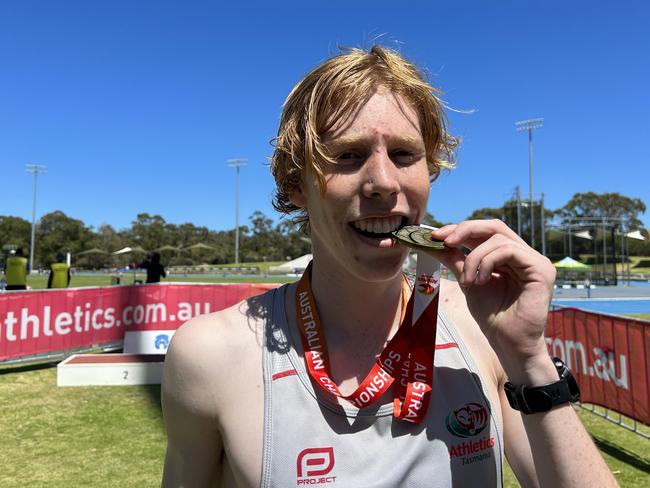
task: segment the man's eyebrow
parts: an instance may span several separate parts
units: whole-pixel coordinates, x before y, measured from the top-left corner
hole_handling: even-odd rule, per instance
[[[327,147],[332,148],[344,146],[349,146],[362,145],[366,143],[366,139],[361,136],[343,136],[339,137],[327,137],[323,138],[323,142]]]
[[[368,138],[361,136],[349,135],[351,136],[345,136],[329,138],[324,138],[323,142],[327,147],[331,149],[346,146],[353,146],[366,145],[368,142]],[[388,139],[391,144],[405,144],[413,146],[420,146],[424,147],[424,143],[421,138],[408,135],[393,137],[389,136]]]

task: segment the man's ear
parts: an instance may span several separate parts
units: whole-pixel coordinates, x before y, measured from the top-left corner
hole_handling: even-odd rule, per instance
[[[292,192],[290,196],[290,200],[296,207],[301,208],[306,208],[307,204],[307,199],[301,187],[297,186]]]

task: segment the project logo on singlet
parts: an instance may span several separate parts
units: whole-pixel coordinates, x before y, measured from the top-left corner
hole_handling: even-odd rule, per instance
[[[326,476],[333,470],[335,463],[333,447],[324,447],[322,448],[307,448],[301,451],[297,457],[297,485],[310,485],[332,483],[336,481],[336,476]]]
[[[465,438],[477,435],[487,426],[489,415],[487,410],[483,405],[476,403],[468,403],[449,413],[445,422],[448,431],[455,436]]]

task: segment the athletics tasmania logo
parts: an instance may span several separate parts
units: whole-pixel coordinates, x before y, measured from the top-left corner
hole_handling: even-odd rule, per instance
[[[476,403],[467,403],[459,408],[450,412],[446,419],[446,426],[448,431],[455,436],[465,438],[477,435],[487,426],[489,415],[487,410],[483,405]]]
[[[336,482],[336,476],[326,476],[333,470],[335,463],[333,447],[324,447],[322,448],[307,448],[301,451],[297,457],[297,485],[307,485],[331,483]]]

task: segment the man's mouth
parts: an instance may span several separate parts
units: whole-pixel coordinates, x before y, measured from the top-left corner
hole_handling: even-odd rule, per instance
[[[355,221],[350,223],[351,227],[357,232],[366,237],[378,239],[391,238],[393,237],[391,233],[407,224],[409,220],[404,216],[388,216],[390,217],[371,218]]]

